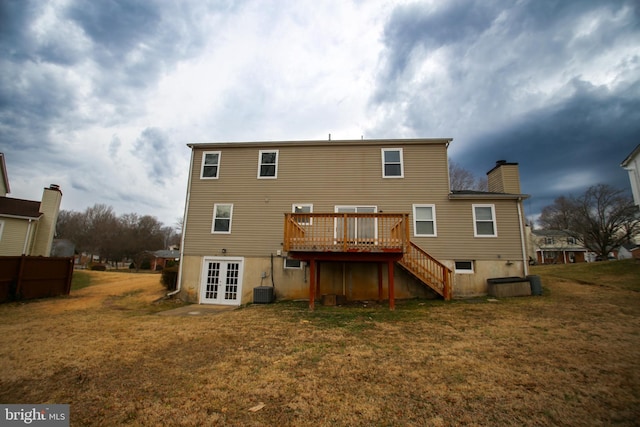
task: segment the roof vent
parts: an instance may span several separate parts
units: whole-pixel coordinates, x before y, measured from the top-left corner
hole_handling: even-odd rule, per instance
[[[60,190],[60,186],[56,184],[50,184],[49,189],[54,190],[58,190],[58,191]]]
[[[496,165],[504,165],[508,162],[505,160],[498,160],[497,162],[496,160]]]

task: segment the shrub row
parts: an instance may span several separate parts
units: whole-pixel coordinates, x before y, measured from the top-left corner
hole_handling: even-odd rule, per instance
[[[161,275],[161,282],[167,290],[172,291],[177,288],[177,282],[178,272],[179,268],[177,264],[173,266],[169,267],[163,269]]]

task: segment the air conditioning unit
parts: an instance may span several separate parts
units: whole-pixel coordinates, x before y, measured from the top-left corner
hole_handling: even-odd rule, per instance
[[[256,304],[268,304],[274,302],[274,288],[269,286],[259,286],[254,288],[253,303]]]

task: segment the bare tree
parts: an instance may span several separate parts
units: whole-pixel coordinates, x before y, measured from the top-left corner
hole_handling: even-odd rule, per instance
[[[605,184],[598,184],[587,189],[584,194],[578,197],[564,198],[557,198],[554,204],[543,209],[541,224],[550,228],[566,230],[570,234],[586,248],[605,259],[612,250],[629,241],[640,232],[640,217],[637,206],[633,205],[633,200],[622,191]]]
[[[545,207],[542,210],[538,222],[542,229],[557,230],[567,230],[570,228],[572,215],[574,211],[574,201],[564,196],[560,196],[554,200],[553,204]]]
[[[464,190],[487,191],[488,186],[486,177],[477,178],[473,173],[463,167],[456,162],[449,159],[449,167],[450,189],[451,191]]]
[[[176,241],[176,234],[173,228],[166,227],[153,216],[140,216],[134,213],[126,214],[116,217],[111,206],[96,204],[83,212],[61,211],[58,217],[57,228],[57,237],[69,239],[76,244],[76,249],[80,252],[85,252],[91,255],[97,255],[102,259],[109,261],[121,261],[127,258],[133,260],[136,267],[140,268],[142,261],[149,256],[149,252],[164,248]]]

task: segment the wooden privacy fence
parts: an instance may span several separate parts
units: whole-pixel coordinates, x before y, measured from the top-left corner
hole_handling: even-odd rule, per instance
[[[18,256],[0,257],[0,302],[25,299],[31,299],[64,295],[68,295],[70,291],[74,264],[74,258]]]

